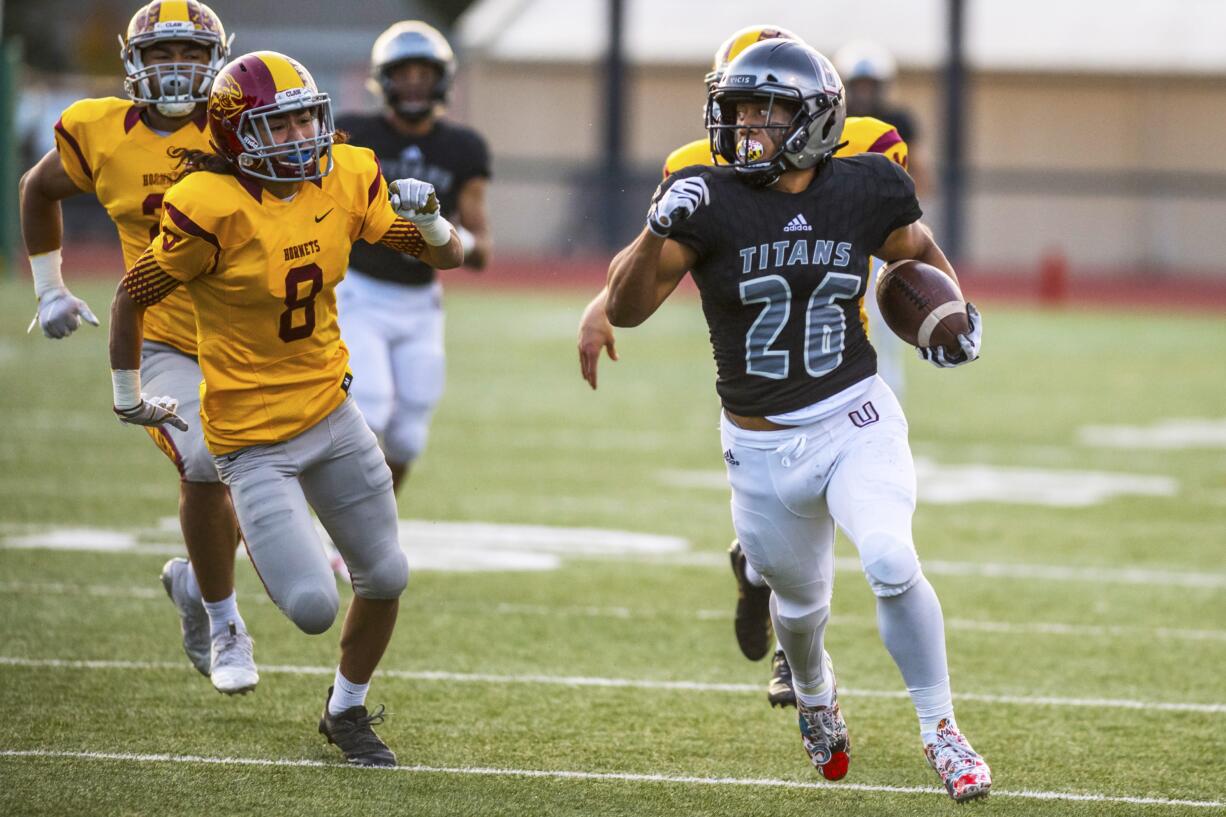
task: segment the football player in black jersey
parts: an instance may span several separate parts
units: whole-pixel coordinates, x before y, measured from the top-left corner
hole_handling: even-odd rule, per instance
[[[434,269],[410,256],[360,241],[353,246],[347,278],[339,289],[341,332],[350,351],[354,378],[351,391],[371,428],[378,434],[397,489],[426,444],[430,418],[444,387],[444,366],[442,292]],[[414,178],[433,183],[444,216],[453,222],[464,246],[466,268],[479,271],[489,262],[491,249],[485,200],[491,160],[484,139],[474,130],[441,117],[457,66],[451,47],[439,31],[421,21],[403,21],[381,33],[372,49],[370,86],[386,103],[379,113],[338,115],[335,125],[349,133],[350,143],[373,149],[387,179]]]
[[[606,310],[614,326],[635,326],[649,318],[689,271],[698,286],[717,365],[723,454],[732,491],[733,524],[748,562],[770,584],[773,626],[793,671],[802,742],[811,761],[827,779],[841,779],[848,770],[850,743],[839,705],[831,659],[822,646],[832,594],[834,526],[842,527],[856,547],[877,603],[879,630],[915,704],[925,754],[954,800],[985,796],[991,787],[990,769],[959,731],[954,719],[940,603],[920,567],[910,530],[917,488],[905,417],[892,391],[876,373],[876,357],[858,317],[871,255],[884,260],[917,259],[956,275],[921,218],[910,176],[882,154],[834,158],[846,116],[842,82],[827,58],[801,42],[778,39],[754,44],[736,58],[708,97],[707,126],[713,148],[727,166],[686,168],[667,179],[653,199],[644,231],[611,261]],[[938,366],[959,365],[977,359],[982,325],[976,310],[967,305],[972,328],[953,355],[936,348],[920,352]]]

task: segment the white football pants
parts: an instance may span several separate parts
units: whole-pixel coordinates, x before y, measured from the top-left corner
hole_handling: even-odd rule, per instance
[[[444,326],[441,285],[415,286],[379,280],[351,270],[338,289],[339,320],[344,340],[350,351],[350,365],[355,377],[350,390],[370,427],[379,437],[388,461],[399,464],[410,464],[424,452],[432,413],[442,395],[445,377]]]
[[[911,522],[916,500],[916,476],[907,438],[907,423],[895,395],[880,377],[874,376],[866,391],[854,385],[845,404],[832,403],[829,413],[811,423],[791,429],[763,432],[740,429],[723,415],[721,425],[725,461],[732,492],[732,514],[735,531],[749,562],[774,591],[772,611],[777,635],[793,669],[797,691],[820,688],[823,680],[822,638],[832,596],[834,572],[833,548],[836,524],[843,529],[859,551],[862,567],[873,591],[882,601],[900,597],[924,580],[912,540]],[[932,604],[924,604],[924,673],[913,673],[900,665],[906,676],[940,674],[944,666],[943,627],[937,605],[934,630]]]

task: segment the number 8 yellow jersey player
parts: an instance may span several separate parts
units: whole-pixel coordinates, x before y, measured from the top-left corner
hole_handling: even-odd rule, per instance
[[[351,245],[360,238],[414,255],[437,269],[454,268],[464,260],[459,237],[439,212],[432,186],[414,179],[385,182],[371,150],[338,143],[329,100],[302,65],[285,55],[265,51],[245,55],[224,66],[214,82],[207,107],[214,152],[180,151],[186,175],[166,193],[160,232],[120,282],[112,310],[111,353],[115,411],[123,421],[140,425],[187,424],[157,400],[142,397],[138,365],[144,311],[184,288],[194,304],[202,379],[200,422],[222,479],[229,489],[251,559],[273,601],[303,632],[319,634],[331,627],[340,606],[335,580],[310,514],[313,508],[345,560],[356,593],[345,622],[339,664],[318,729],[355,765],[395,765],[395,756],[371,729],[383,716],[364,707],[368,684],[391,636],[409,568],[399,544],[391,475],[375,438],[348,393],[352,377],[338,327],[335,288],[345,274]]]
[[[83,193],[93,193],[116,225],[126,265],[131,267],[157,232],[164,194],[171,184],[177,161],[167,152],[171,149],[208,149],[205,102],[213,79],[228,57],[230,40],[216,14],[197,0],[156,0],[137,10],[120,42],[128,98],[81,99],[65,110],[55,128],[56,147],[23,177],[20,190],[22,230],[31,263],[38,302],[36,320],[48,338],[65,338],[82,322],[99,323],[87,305],[68,290],[61,275],[62,226],[59,200]],[[239,533],[232,508],[198,427],[185,431],[169,427],[147,429],[154,441],[176,466],[180,482],[180,521],[191,564],[181,558],[171,559],[163,569],[162,582],[180,614],[184,649],[194,666],[227,695],[250,690],[258,681],[250,639],[238,610],[234,587],[234,565]],[[174,401],[185,414],[197,411],[200,370],[196,358],[196,330],[191,301],[184,291],[175,291],[149,311],[144,324],[145,345],[140,363],[147,389]]]

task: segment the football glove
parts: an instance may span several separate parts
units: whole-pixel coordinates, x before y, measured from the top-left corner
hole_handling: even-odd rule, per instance
[[[40,297],[36,314],[27,329],[28,334],[35,326],[39,324],[46,338],[57,339],[66,338],[79,328],[82,320],[96,327],[101,324],[86,302],[75,296],[65,287],[59,287],[46,292]]]
[[[970,327],[970,332],[956,336],[961,350],[961,357],[956,357],[947,352],[943,346],[926,347],[917,347],[917,351],[921,359],[925,360],[940,368],[951,368],[971,362],[979,358],[982,334],[982,319],[974,304],[967,302],[967,314]]]
[[[140,426],[155,427],[168,424],[182,431],[188,431],[188,424],[176,413],[178,406],[178,400],[172,397],[159,397],[149,398],[142,394],[140,403],[132,407],[123,409],[115,407],[114,411],[121,422]]]
[[[433,246],[442,246],[450,241],[452,226],[448,220],[442,217],[435,189],[431,183],[412,178],[395,180],[388,185],[390,204],[397,214],[416,225],[426,242]]]
[[[662,238],[668,237],[673,229],[681,222],[690,217],[699,206],[710,203],[710,194],[706,180],[701,175],[678,180],[653,202],[647,216],[647,227],[655,235]]]

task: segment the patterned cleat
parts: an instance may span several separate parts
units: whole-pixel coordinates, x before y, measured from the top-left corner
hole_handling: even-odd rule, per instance
[[[776,651],[772,660],[772,675],[768,687],[768,700],[773,708],[776,707],[785,708],[789,706],[796,707],[796,700],[791,669],[783,650]]]
[[[386,716],[382,704],[370,715],[365,706],[354,706],[334,716],[329,713],[327,704],[334,688],[329,688],[324,710],[319,725],[319,732],[326,737],[329,743],[338,746],[349,764],[363,766],[396,767],[396,756],[390,749],[375,733],[372,727],[381,724]]]
[[[238,631],[232,622],[227,632],[212,641],[212,657],[211,678],[213,685],[219,692],[229,695],[244,694],[254,689],[258,683],[259,677],[253,658],[253,639],[244,631]]]
[[[167,594],[178,610],[184,651],[194,667],[204,676],[209,676],[211,663],[210,625],[207,613],[200,598],[192,596],[188,589],[191,578],[189,562],[181,556],[166,561],[161,573],[161,582]]]
[[[797,702],[799,726],[803,745],[811,761],[825,779],[832,781],[840,780],[847,774],[850,757],[850,741],[846,724],[839,707],[837,691],[829,656],[826,655],[826,668],[834,688],[830,706],[808,707],[802,702]]]
[[[944,719],[938,725],[936,743],[925,744],[925,754],[929,763],[939,776],[952,799],[961,802],[988,796],[992,785],[990,768],[953,724]]]
[[[739,542],[734,540],[729,550],[731,565],[737,584],[738,595],[734,619],[734,628],[738,645],[746,658],[752,661],[760,660],[767,655],[773,638],[773,630],[770,616],[769,603],[771,591],[768,586],[756,586],[749,582],[746,576],[747,561]]]

